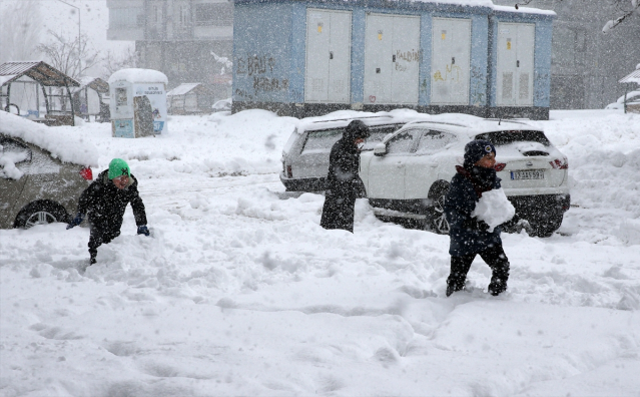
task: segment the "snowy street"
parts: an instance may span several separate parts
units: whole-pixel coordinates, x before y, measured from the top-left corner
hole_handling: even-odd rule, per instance
[[[56,136],[73,136],[99,154],[94,177],[115,157],[125,158],[138,182],[153,237],[138,236],[131,208],[126,211],[121,236],[98,249],[97,263],[83,271],[88,261],[88,226],[66,230],[62,223],[21,230],[0,230],[0,395],[8,397],[91,396],[99,397],[248,396],[640,396],[640,116],[607,110],[551,111],[551,121],[533,121],[568,158],[572,204],[559,231],[548,239],[532,238],[525,233],[501,235],[512,267],[508,292],[495,298],[485,293],[492,271],[478,256],[468,275],[469,290],[445,298],[445,280],[449,273],[449,237],[378,221],[366,200],[357,200],[355,234],[338,230],[326,231],[319,226],[323,195],[287,193],[278,178],[281,150],[299,120],[260,110],[250,110],[231,115],[227,112],[204,116],[172,116],[165,135],[124,140],[111,137],[111,124],[85,123],[75,127],[50,127],[44,140],[55,146]]]

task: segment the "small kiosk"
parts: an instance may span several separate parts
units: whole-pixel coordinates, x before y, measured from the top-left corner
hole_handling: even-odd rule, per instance
[[[112,74],[108,80],[110,92],[110,108],[113,136],[131,138],[161,134],[167,131],[166,119],[167,115],[166,90],[168,80],[165,74],[156,70],[131,68],[120,70]]]

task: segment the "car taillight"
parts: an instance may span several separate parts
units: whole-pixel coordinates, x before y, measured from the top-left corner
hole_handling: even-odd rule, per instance
[[[568,162],[567,158],[562,158],[564,159],[556,159],[550,162],[551,167],[555,169],[568,169]]]
[[[288,178],[292,178],[293,177],[292,173],[292,169],[291,165],[287,165],[286,168],[286,174]]]
[[[92,171],[90,168],[86,167],[81,169],[80,174],[84,180],[92,181],[93,178]]]
[[[502,171],[506,166],[506,163],[497,163],[493,166],[497,173],[498,172]]]

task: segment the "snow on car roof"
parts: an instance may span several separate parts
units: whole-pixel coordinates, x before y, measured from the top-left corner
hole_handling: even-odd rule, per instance
[[[79,134],[71,127],[47,127],[24,118],[4,111],[0,111],[0,132],[9,136],[19,138],[28,143],[36,145],[50,152],[54,157],[66,162],[70,162],[87,166],[98,166],[98,149],[91,143],[85,142]]]
[[[356,119],[361,120],[367,125],[376,125],[385,124],[404,123],[415,120],[423,120],[430,119],[432,116],[428,114],[419,113],[413,110],[407,109],[397,109],[392,111],[372,113],[352,110],[342,110],[334,112],[321,116],[303,118],[299,122],[296,131],[299,133],[309,130],[318,130],[344,127],[352,121]]]

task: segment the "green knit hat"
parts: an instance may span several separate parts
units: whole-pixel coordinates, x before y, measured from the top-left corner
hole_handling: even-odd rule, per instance
[[[125,161],[119,158],[115,158],[110,162],[109,167],[108,178],[111,180],[118,177],[125,175],[129,176],[131,175],[129,166]]]

